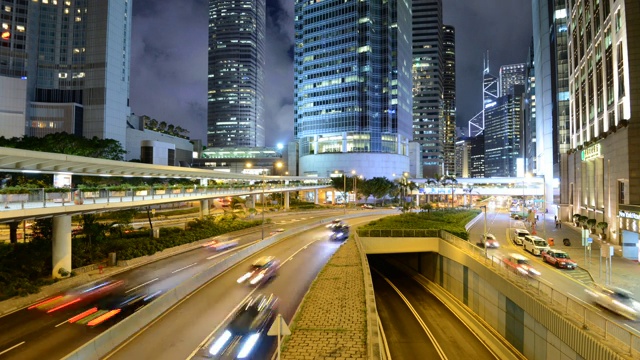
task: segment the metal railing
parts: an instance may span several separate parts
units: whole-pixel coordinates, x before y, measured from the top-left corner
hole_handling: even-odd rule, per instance
[[[637,333],[614,321],[596,312],[583,304],[577,299],[571,297],[547,284],[531,277],[523,275],[507,266],[503,260],[495,256],[486,256],[484,249],[478,247],[445,231],[440,230],[439,237],[472,256],[485,265],[533,294],[536,298],[544,302],[557,311],[582,325],[583,329],[587,330],[599,336],[611,347],[624,352],[634,358],[640,357],[640,337]]]
[[[24,193],[0,194],[0,210],[15,210],[91,204],[107,204],[117,202],[125,202],[196,197],[208,197],[215,198],[220,197],[256,194],[260,194],[264,191],[260,185],[226,188],[198,187],[162,188],[151,188],[141,189],[137,188],[121,189],[112,189],[106,188],[89,190],[80,188],[62,188],[58,191],[43,188],[33,189],[24,188]],[[322,184],[314,185],[290,184],[270,184],[265,187],[264,192],[269,193],[284,191],[311,190],[318,188],[323,188],[327,186]]]

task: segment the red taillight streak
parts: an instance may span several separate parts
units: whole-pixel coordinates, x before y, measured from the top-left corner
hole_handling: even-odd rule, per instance
[[[80,298],[76,298],[76,299],[51,309],[47,311],[47,313],[51,313],[58,310],[73,304],[78,302],[82,300]]]
[[[29,307],[28,308],[28,309],[32,309],[48,303],[58,299],[62,298],[62,295],[59,295],[59,296],[45,300],[39,303],[37,303]]]
[[[92,320],[87,323],[88,326],[92,326],[97,325],[101,323],[118,314],[121,310],[122,309],[116,309],[108,312]]]
[[[97,307],[94,307],[81,313],[73,317],[68,320],[69,323],[73,323],[81,319],[98,311]]]

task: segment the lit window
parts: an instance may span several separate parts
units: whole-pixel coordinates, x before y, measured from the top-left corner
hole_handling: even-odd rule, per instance
[[[66,73],[60,73],[59,72],[58,77],[62,79],[66,79],[68,76],[68,74]]]
[[[25,27],[22,25],[17,25],[16,28],[16,30],[20,32],[24,32],[25,31]]]
[[[75,22],[81,22],[81,17],[77,16],[75,18]]]

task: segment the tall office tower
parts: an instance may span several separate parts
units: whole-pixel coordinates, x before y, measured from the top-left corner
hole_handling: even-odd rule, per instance
[[[536,168],[535,173],[545,177],[547,199],[548,203],[555,203],[565,207],[569,200],[568,178],[569,174],[566,165],[566,155],[571,147],[570,142],[568,60],[568,30],[567,23],[569,12],[567,0],[532,0],[534,51],[534,59],[536,78]],[[584,29],[591,31],[591,26],[587,27],[587,23],[591,24],[591,18],[583,17]],[[559,183],[561,187],[553,187],[552,183]],[[599,1],[594,6],[600,7]]]
[[[505,65],[501,66],[499,72],[499,96],[504,96],[509,94],[511,88],[515,85],[525,85],[526,81],[525,73],[526,67],[526,63],[515,64]]]
[[[521,102],[524,91],[524,85],[513,85],[509,94],[498,98],[493,105],[488,106],[485,110],[485,127],[484,131],[485,143],[485,177],[513,177],[517,176],[517,159],[521,157]]]
[[[207,147],[264,147],[265,142],[264,96],[263,92],[264,82],[266,18],[266,0],[209,0],[209,7],[208,96]]]
[[[567,156],[568,174],[569,203],[566,207],[566,216],[572,211],[609,224],[608,243],[622,246],[622,256],[632,259],[638,259],[638,232],[637,220],[640,216],[640,165],[638,161],[640,130],[640,106],[637,101],[640,90],[640,56],[638,36],[640,32],[640,2],[633,0],[610,1],[602,0],[597,2],[579,0],[570,2],[571,6],[566,12],[570,17],[568,25],[568,52],[571,149]]]
[[[470,178],[485,178],[485,138],[482,132],[474,137],[470,138]]]
[[[443,45],[442,4],[441,0],[416,0],[412,2],[413,34],[413,139],[422,145],[422,163],[425,176],[431,177],[437,174],[444,175],[444,156],[443,152],[444,132],[443,97]]]
[[[460,138],[455,143],[455,176],[461,178],[466,178],[470,177],[470,171],[471,149],[471,140],[468,138]]]
[[[381,2],[361,2],[334,0],[315,2],[296,0],[295,7],[294,89],[294,132],[299,144],[299,161],[300,175],[316,175],[326,176],[332,173],[350,174],[352,171],[367,178],[376,176],[389,178],[409,171],[409,142],[412,136],[411,57],[411,6],[408,0]]]
[[[443,67],[442,71],[443,77],[443,132],[442,149],[444,164],[444,175],[455,175],[455,149],[456,129],[456,93],[455,50],[455,27],[444,24],[442,33],[443,35],[442,47],[443,51]]]
[[[524,160],[524,172],[531,174],[535,173],[536,165],[536,109],[535,86],[536,82],[535,73],[533,39],[529,48],[526,66],[526,76],[525,93],[523,97],[522,116],[522,152]]]
[[[469,125],[469,133],[471,137],[476,136],[484,130],[485,124],[485,109],[494,105],[499,95],[498,78],[490,73],[489,54],[488,51],[483,58],[483,85],[482,83],[483,90],[483,104],[482,111],[471,119],[468,123]]]
[[[0,39],[0,87],[2,91],[0,98],[0,119],[4,130],[5,120],[9,119],[10,127],[14,127],[18,118],[23,120],[22,135],[41,136],[62,131],[83,136],[114,139],[126,146],[126,121],[129,114],[129,83],[131,11],[131,0],[83,0],[49,1],[0,0],[0,24],[2,31]],[[9,113],[10,108],[22,108],[17,112]]]

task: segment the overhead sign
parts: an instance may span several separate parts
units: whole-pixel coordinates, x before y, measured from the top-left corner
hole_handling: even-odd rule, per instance
[[[586,161],[591,160],[600,156],[601,156],[601,148],[600,144],[595,144],[591,146],[582,151],[581,156],[582,161]]]

